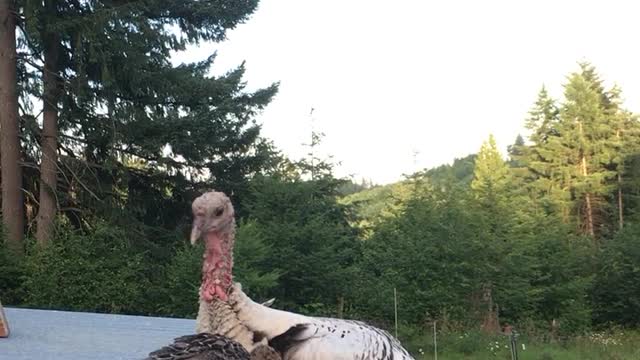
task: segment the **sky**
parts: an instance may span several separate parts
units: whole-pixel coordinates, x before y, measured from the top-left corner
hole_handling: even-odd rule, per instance
[[[326,134],[317,152],[339,163],[335,171],[337,176],[351,176],[357,181],[363,178],[381,184],[399,181],[406,174],[444,164],[478,151],[483,141],[493,133],[503,154],[519,133],[525,134],[523,123],[543,84],[555,98],[562,98],[562,86],[568,74],[577,70],[579,61],[589,61],[595,66],[608,87],[616,83],[622,88],[626,107],[635,112],[640,111],[640,22],[637,17],[640,7],[635,1],[543,0],[449,0],[445,1],[419,0],[261,0],[259,7],[247,22],[230,31],[225,42],[200,44],[174,56],[175,63],[202,59],[218,51],[212,74],[221,74],[246,61],[245,79],[249,90],[265,87],[274,82],[280,82],[279,92],[273,101],[257,118],[263,129],[262,133],[287,155],[296,160],[307,153],[312,129]]]

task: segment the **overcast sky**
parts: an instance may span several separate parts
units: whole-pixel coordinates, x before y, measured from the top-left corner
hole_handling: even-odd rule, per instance
[[[354,175],[356,179],[367,178],[379,183],[398,181],[404,174],[450,162],[478,150],[483,140],[493,133],[503,151],[522,130],[523,122],[543,83],[554,97],[561,97],[566,74],[577,69],[577,61],[591,61],[609,85],[616,83],[622,87],[627,108],[640,111],[640,5],[636,1],[534,0],[503,1],[357,0],[261,0],[259,8],[249,20],[228,34],[228,40],[221,44],[202,44],[176,56],[176,62],[200,60],[218,50],[214,73],[223,73],[246,60],[246,80],[250,89],[260,88],[279,80],[281,84],[279,94],[258,119],[263,126],[263,133],[288,155],[296,159],[307,152],[302,144],[309,142],[311,127],[310,108],[315,108],[313,115],[314,129],[326,133],[321,150],[342,163],[336,171],[339,176]]]

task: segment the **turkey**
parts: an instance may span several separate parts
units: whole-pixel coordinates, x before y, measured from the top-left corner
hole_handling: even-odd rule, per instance
[[[265,345],[257,346],[249,353],[241,344],[221,335],[205,333],[187,335],[176,338],[172,344],[150,353],[146,360],[281,360],[280,355],[271,348]]]
[[[328,318],[316,318],[279,310],[254,302],[243,292],[240,284],[233,284],[231,275],[232,263],[232,252],[235,230],[232,204],[223,193],[209,192],[196,199],[192,206],[194,218],[191,236],[192,243],[201,236],[205,238],[206,246],[203,264],[203,281],[200,289],[201,297],[201,310],[210,304],[225,303],[225,308],[237,323],[233,327],[239,327],[254,335],[254,344],[264,338],[268,340],[269,345],[279,352],[284,360],[360,360],[413,359],[400,343],[387,332],[359,321]],[[211,313],[198,314],[198,322],[202,321],[207,322]]]
[[[228,197],[222,192],[210,191],[200,196],[193,201],[192,208],[194,219],[190,239],[193,246],[198,239],[202,238],[205,245],[202,268],[202,281],[199,291],[199,308],[196,320],[196,332],[223,335],[239,343],[248,351],[252,351],[255,347],[266,344],[266,339],[261,335],[253,332],[240,322],[227,300],[227,293],[232,284],[233,248],[235,237],[235,228],[234,209]],[[273,299],[264,304],[269,305]]]

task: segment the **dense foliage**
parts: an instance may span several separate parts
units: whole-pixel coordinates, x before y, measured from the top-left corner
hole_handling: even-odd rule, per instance
[[[76,231],[61,229],[55,241],[45,248],[29,253],[26,260],[26,271],[28,275],[23,284],[25,291],[25,302],[35,307],[104,312],[116,312],[139,313],[145,306],[145,290],[149,287],[150,281],[145,271],[146,262],[142,253],[133,252],[129,240],[121,229],[103,224],[97,224],[95,230],[87,234],[83,234]]]

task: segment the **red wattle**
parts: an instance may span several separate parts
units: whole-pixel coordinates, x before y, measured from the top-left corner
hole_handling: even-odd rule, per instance
[[[206,249],[202,269],[203,274],[201,292],[201,298],[208,302],[212,301],[216,297],[223,301],[227,301],[228,297],[225,288],[231,285],[232,277],[230,270],[231,264],[228,264],[233,260],[229,260],[229,254],[223,250],[223,240],[218,232],[209,232],[205,238]]]
[[[223,289],[219,286],[215,286],[215,292],[218,297],[223,301],[227,301],[227,295]]]

